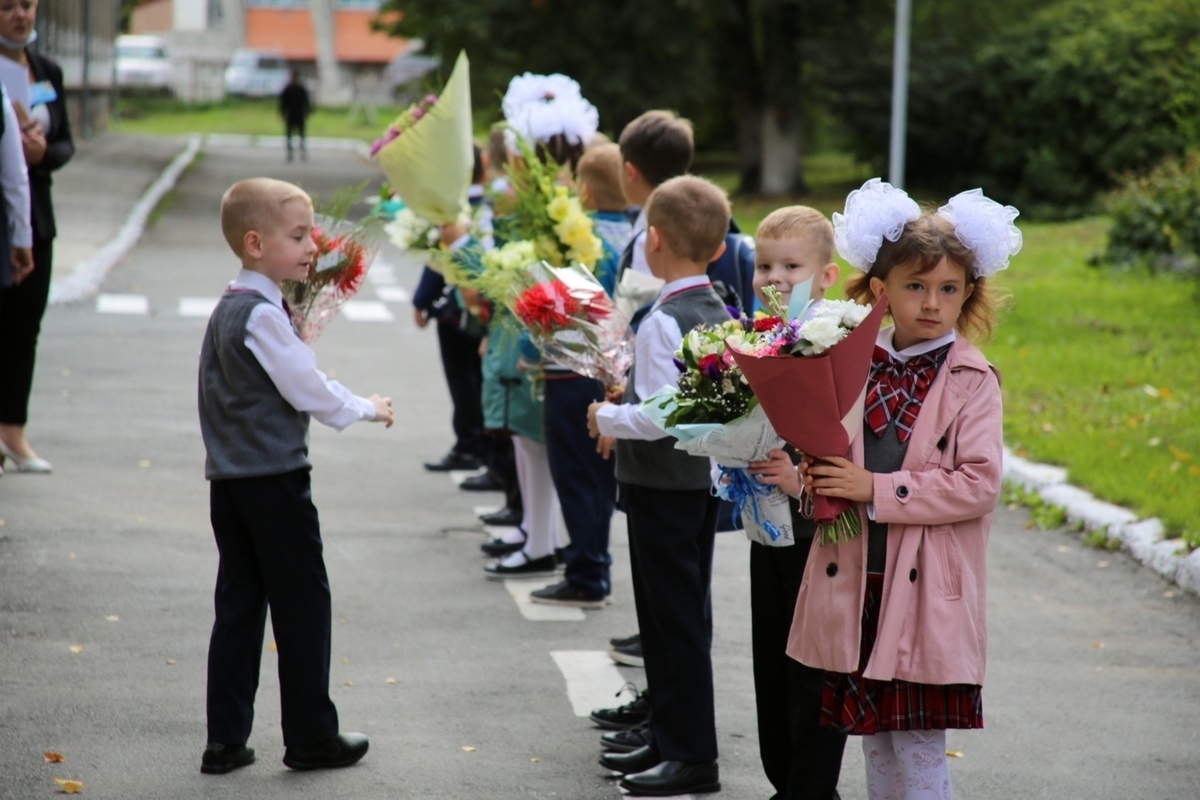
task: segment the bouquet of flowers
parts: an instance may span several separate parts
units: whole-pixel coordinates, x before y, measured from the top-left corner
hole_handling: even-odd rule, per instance
[[[439,243],[439,231],[438,226],[419,216],[409,207],[404,206],[397,211],[391,221],[385,224],[384,232],[395,246],[403,251],[426,251],[436,249]]]
[[[848,453],[852,440],[861,433],[866,386],[874,344],[887,303],[885,295],[872,308],[845,301],[826,301],[816,306],[810,319],[796,327],[790,345],[785,341],[778,347],[752,345],[735,350],[732,357],[752,389],[767,417],[784,440],[810,456],[824,456]],[[817,522],[821,543],[844,541],[862,532],[860,520],[852,502],[838,498],[816,496],[811,498],[811,517]]]
[[[518,166],[507,168],[513,203],[511,214],[496,220],[497,231],[502,239],[530,241],[534,244],[537,258],[554,266],[577,264],[591,271],[603,254],[603,244],[594,231],[592,220],[583,209],[579,199],[567,186],[557,182],[561,167],[551,158],[539,159],[530,141],[522,136],[517,136],[517,146],[522,157]]]
[[[532,283],[511,294],[510,309],[527,330],[533,343],[545,357],[575,372],[600,380],[608,390],[622,385],[633,358],[633,337],[627,321],[617,310],[594,276],[581,266],[555,267],[539,261],[526,274]]]
[[[440,97],[428,95],[412,105],[395,119],[371,148],[371,154],[378,162],[396,193],[415,215],[436,225],[456,221],[465,207],[473,162],[472,127],[468,61],[465,53],[461,53]]]
[[[302,340],[310,344],[318,338],[328,323],[337,316],[342,305],[359,291],[367,271],[379,250],[381,218],[373,214],[359,221],[351,221],[345,217],[361,191],[363,184],[340,188],[316,216],[312,236],[318,250],[303,281],[284,281],[282,291],[293,325]]]
[[[767,452],[783,445],[733,356],[738,349],[777,350],[795,337],[797,324],[785,321],[783,315],[771,316],[760,313],[752,319],[735,319],[713,326],[699,326],[686,334],[676,355],[680,371],[678,386],[664,388],[646,400],[642,409],[664,430],[679,440],[675,446],[693,455],[712,457],[721,466],[714,493],[734,503],[749,540],[770,546],[787,546],[794,543],[789,497],[777,487],[761,483],[746,470],[751,461],[767,460]]]

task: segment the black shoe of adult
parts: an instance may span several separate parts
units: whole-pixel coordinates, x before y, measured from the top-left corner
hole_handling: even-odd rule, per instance
[[[626,775],[644,772],[658,765],[661,761],[661,757],[656,748],[648,745],[628,753],[607,753],[600,755],[599,764],[608,769]]]
[[[323,742],[303,748],[295,747],[286,748],[283,763],[292,770],[311,770],[347,767],[359,761],[367,752],[369,744],[367,737],[360,733],[341,733]]]
[[[600,738],[600,745],[606,751],[618,753],[629,753],[651,744],[651,737],[649,727],[645,725],[621,731],[616,731],[604,734]]]
[[[628,774],[620,781],[619,786],[635,796],[670,796],[718,792],[720,788],[718,765],[715,761],[695,763],[676,761],[664,761],[650,769],[636,774]]]
[[[499,511],[492,513],[483,514],[479,515],[479,519],[486,525],[493,526],[503,526],[510,527],[519,526],[523,519],[523,514],[515,510],[505,507]]]
[[[215,743],[208,743],[203,754],[200,771],[205,774],[225,774],[235,769],[249,765],[255,761],[255,749],[240,745],[231,745]]]
[[[438,461],[424,463],[424,468],[429,471],[442,472],[454,470],[471,470],[478,469],[482,464],[477,456],[451,451]]]
[[[488,471],[481,474],[466,478],[458,487],[467,491],[503,491],[504,488],[503,483],[493,472]]]
[[[515,542],[506,542],[500,538],[496,538],[481,545],[481,549],[484,554],[496,558],[501,558],[522,549],[525,543],[525,539]]]
[[[614,708],[605,708],[593,710],[590,715],[590,719],[598,726],[610,730],[626,730],[645,723],[648,717],[650,708],[648,697],[648,690],[638,693],[633,701],[624,705]]]

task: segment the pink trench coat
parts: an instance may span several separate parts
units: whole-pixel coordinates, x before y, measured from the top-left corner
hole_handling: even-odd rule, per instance
[[[1002,405],[998,374],[973,345],[956,339],[925,400],[912,433],[900,472],[874,475],[875,520],[889,523],[886,565],[877,639],[863,675],[876,680],[900,679],[921,684],[983,684],[986,656],[986,547],[992,515],[1000,493],[1002,469]],[[854,673],[859,665],[867,547],[865,504],[859,504],[864,534],[837,545],[813,544],[801,585],[787,648],[788,656],[810,666],[843,673]],[[862,436],[852,444],[851,459],[863,464]]]

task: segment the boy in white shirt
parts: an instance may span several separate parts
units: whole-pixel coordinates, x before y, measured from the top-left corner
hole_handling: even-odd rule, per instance
[[[285,307],[280,285],[287,280],[303,280],[316,253],[312,200],[294,184],[256,177],[231,186],[221,202],[222,230],[243,267],[212,313],[202,345],[199,372],[199,411],[210,491],[210,515],[220,557],[215,596],[216,618],[210,641],[207,700],[208,742],[200,768],[205,774],[223,774],[254,762],[254,750],[246,746],[252,724],[266,616],[269,607],[278,651],[285,766],[299,770],[349,766],[361,759],[369,747],[365,735],[338,733],[337,711],[328,693],[331,640],[331,604],[317,513],[311,498],[307,437],[310,416],[339,430],[359,420],[394,422],[390,397],[358,397],[317,369],[313,352],[297,336]]]

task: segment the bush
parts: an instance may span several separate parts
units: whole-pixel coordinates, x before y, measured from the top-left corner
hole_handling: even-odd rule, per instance
[[[1156,270],[1185,271],[1200,276],[1200,151],[1181,158],[1169,157],[1147,174],[1128,174],[1110,199],[1109,206],[1112,222],[1104,255],[1105,263],[1122,266],[1146,266]]]

